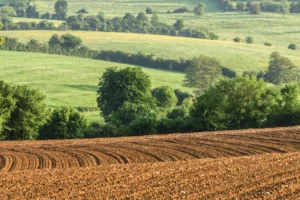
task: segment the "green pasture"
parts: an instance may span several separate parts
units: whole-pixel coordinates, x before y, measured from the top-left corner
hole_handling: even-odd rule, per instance
[[[287,46],[274,45],[270,47],[264,45],[256,42],[254,44],[236,43],[230,41],[216,40],[218,41],[200,39],[177,37],[153,35],[126,33],[91,32],[79,31],[70,31],[68,32],[77,36],[83,39],[83,44],[93,49],[104,50],[119,50],[132,53],[142,52],[145,54],[152,54],[156,57],[178,59],[182,58],[189,59],[201,54],[209,56],[215,57],[220,61],[222,65],[227,67],[241,74],[243,71],[252,70],[265,70],[268,66],[269,57],[272,52],[277,51],[283,55],[288,57],[296,64],[300,63],[299,50],[293,51],[287,49]],[[53,34],[64,34],[67,32],[59,31],[1,31],[0,35],[7,35],[7,36],[19,38],[19,41],[26,42],[30,39],[36,39],[42,42],[47,42]],[[254,41],[258,38],[254,36]],[[269,40],[272,44],[273,40],[269,39]]]
[[[72,57],[32,53],[16,52],[0,51],[0,79],[10,83],[19,84],[26,84],[43,92],[47,97],[46,103],[49,107],[53,107],[63,105],[67,105],[77,107],[97,107],[96,100],[97,95],[96,91],[99,78],[107,67],[111,67],[116,66],[121,67],[130,66],[116,63]],[[166,71],[143,68],[144,72],[149,75],[152,83],[152,87],[156,87],[166,85],[175,89],[177,88],[186,91],[192,91],[189,89],[181,86],[184,78],[184,74]],[[94,121],[98,119],[99,113],[97,112],[85,113],[90,119]]]

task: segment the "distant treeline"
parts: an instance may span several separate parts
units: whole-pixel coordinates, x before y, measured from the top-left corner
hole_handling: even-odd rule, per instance
[[[0,47],[1,50],[19,51],[26,52],[37,52],[60,55],[73,56],[107,61],[137,65],[145,67],[159,69],[175,71],[180,72],[185,72],[192,60],[186,60],[182,59],[178,60],[171,59],[155,58],[154,55],[145,55],[141,53],[135,54],[127,53],[122,51],[118,51],[102,50],[102,51],[90,49],[90,48],[81,45],[81,39],[77,37],[70,34],[66,34],[61,36],[54,34],[50,39],[48,43],[41,43],[35,39],[31,39],[30,41],[25,44],[20,42],[15,38],[7,37],[3,37],[3,43]],[[235,77],[237,73],[225,67],[222,67],[222,71],[224,76],[229,77]]]
[[[283,7],[282,0],[277,0],[277,2],[269,1],[264,1],[258,2],[260,1],[254,1],[250,0],[246,2],[240,1],[239,1],[235,4],[229,0],[219,0],[219,2],[223,10],[224,11],[228,12],[233,11],[247,11],[252,13],[257,14],[261,11],[266,12],[283,12]],[[300,2],[295,2],[295,1],[291,3],[288,3],[287,8],[288,9],[290,13],[300,13]]]
[[[96,16],[88,16],[84,17],[83,15],[72,16],[68,17],[67,22],[67,27],[72,30],[84,30],[95,31],[97,30],[107,32],[129,32],[138,33],[153,34],[166,35],[187,37],[208,39],[217,40],[218,36],[206,30],[183,28],[183,24],[180,26],[175,25],[176,23],[172,26],[161,22],[159,22],[158,15],[154,13],[149,21],[147,15],[143,13],[139,13],[136,17],[129,13],[125,14],[123,18],[117,17],[110,19],[105,19],[104,14],[100,13]]]

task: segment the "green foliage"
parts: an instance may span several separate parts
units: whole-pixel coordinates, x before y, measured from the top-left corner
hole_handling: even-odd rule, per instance
[[[39,139],[67,139],[80,138],[84,137],[84,133],[88,126],[88,124],[86,118],[81,115],[78,111],[71,107],[62,106],[55,109],[53,111],[49,119],[45,125],[41,128],[39,136]]]
[[[67,15],[68,7],[68,2],[65,0],[59,0],[55,3],[54,8],[56,14],[55,18],[58,19],[62,19],[60,20],[66,19]]]
[[[238,37],[236,37],[232,40],[235,42],[241,42],[241,39]]]
[[[4,6],[0,8],[0,17],[11,17],[16,16],[16,13],[13,7],[8,6]]]
[[[239,11],[244,11],[246,6],[244,3],[245,2],[237,2],[236,6],[236,10]]]
[[[180,7],[182,8],[178,8],[173,11],[173,13],[182,13],[189,12],[189,10],[185,7]]]
[[[280,11],[282,14],[284,18],[285,14],[288,14],[290,10],[290,5],[288,1],[286,0],[282,0]]]
[[[265,76],[265,80],[271,83],[276,84],[287,83],[293,81],[298,80],[298,78],[295,73],[293,73],[292,69],[294,69],[296,67],[294,63],[289,59],[286,57],[282,56],[277,52],[273,52],[270,57],[269,66]]]
[[[87,14],[89,12],[84,8],[83,8],[79,10],[78,9],[77,13],[82,14]]]
[[[254,41],[253,37],[249,36],[248,35],[245,39],[246,43],[251,44],[255,43],[254,42]]]
[[[182,19],[178,19],[174,25],[173,24],[174,29],[180,31],[184,26],[184,21]]]
[[[271,46],[273,45],[269,42],[264,42],[264,45],[267,46]]]
[[[264,125],[268,116],[276,105],[276,95],[267,87],[266,83],[261,80],[257,80],[256,77],[248,78],[250,77],[239,77],[235,79],[222,80],[215,85],[206,90],[202,96],[197,97],[193,108],[191,109],[190,113],[195,126],[199,130],[235,129],[256,127],[260,127]]]
[[[251,14],[260,14],[261,10],[261,7],[259,3],[257,2],[250,2],[250,6],[249,4],[248,9],[249,10]]]
[[[149,7],[147,7],[145,11],[147,14],[153,14],[153,12],[151,8]]]
[[[31,89],[27,86],[17,86],[8,84],[1,81],[0,84],[0,100],[1,104],[0,111],[0,139],[19,140],[24,140],[37,139],[38,131],[41,126],[45,121],[47,116],[46,104],[44,103],[45,97],[38,90]]]
[[[200,93],[202,92],[211,85],[215,83],[218,79],[222,77],[222,71],[219,63],[215,58],[211,58],[206,56],[200,56],[198,57],[193,59],[190,65],[187,69],[184,82],[184,86],[190,87],[197,88]]]
[[[152,95],[156,100],[156,102],[157,106],[166,109],[171,108],[177,105],[178,100],[175,94],[173,89],[167,86],[160,86],[162,87],[155,88],[151,91]]]
[[[48,43],[50,48],[55,49],[60,48],[65,49],[68,51],[73,50],[73,51],[80,46],[82,41],[79,37],[69,34],[65,34],[61,36],[59,36],[56,34],[55,34],[50,38]]]
[[[288,49],[294,50],[298,49],[297,48],[296,44],[290,44],[288,47]]]
[[[142,69],[138,68],[127,67],[123,69],[109,68],[105,71],[100,79],[99,85],[97,102],[100,109],[105,120],[107,121],[111,120],[111,116],[116,112],[123,106],[125,102],[128,102],[128,107],[126,103],[125,108],[132,108],[131,105],[134,104],[138,105],[142,105],[146,107],[152,107],[154,103],[150,90],[151,90],[151,85],[150,81],[149,76],[142,71]]]
[[[178,106],[182,105],[185,99],[193,97],[192,95],[187,92],[182,91],[178,89],[175,89],[174,92],[178,100],[177,105]]]
[[[206,5],[203,3],[199,3],[201,4],[197,4],[199,5],[193,8],[195,9],[193,11],[196,16],[200,16],[204,15],[205,11],[205,9]]]

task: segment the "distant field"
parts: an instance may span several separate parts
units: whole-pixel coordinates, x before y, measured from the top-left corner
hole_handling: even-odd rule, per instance
[[[96,91],[99,78],[107,67],[117,66],[121,67],[130,66],[117,63],[71,57],[32,53],[14,52],[0,51],[0,80],[2,80],[16,84],[26,84],[41,91],[47,95],[47,104],[52,107],[62,105],[89,107],[97,107],[96,102]],[[150,76],[153,88],[163,85],[169,86],[175,89],[178,88],[187,91],[191,91],[190,89],[182,87],[182,82],[185,74],[166,71],[143,68],[144,72]],[[93,112],[89,113],[86,113],[91,121],[97,121],[101,120],[98,112]]]
[[[269,57],[272,52],[277,51],[283,55],[289,57],[295,64],[300,63],[299,50],[293,51],[281,46],[274,46],[268,47],[261,44],[255,44],[235,43],[231,41],[227,41],[217,40],[218,41],[188,38],[144,34],[122,33],[94,32],[74,31],[72,32],[67,32],[80,37],[84,41],[83,44],[91,48],[101,50],[120,50],[132,53],[142,52],[145,54],[153,54],[157,57],[177,59],[181,58],[188,59],[197,56],[201,54],[215,57],[220,61],[222,65],[241,73],[246,70],[265,70],[268,66]],[[1,31],[0,35],[5,35],[18,38],[21,42],[26,42],[30,39],[36,39],[45,42],[47,42],[54,33],[61,34],[67,33],[62,31]]]

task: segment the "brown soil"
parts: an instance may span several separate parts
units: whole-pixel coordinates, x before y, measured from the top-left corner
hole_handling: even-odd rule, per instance
[[[0,199],[185,199],[300,199],[300,127],[290,127],[288,128],[262,129],[255,129],[240,131],[228,131],[164,135],[100,139],[67,140],[63,141],[40,141],[0,142]]]

